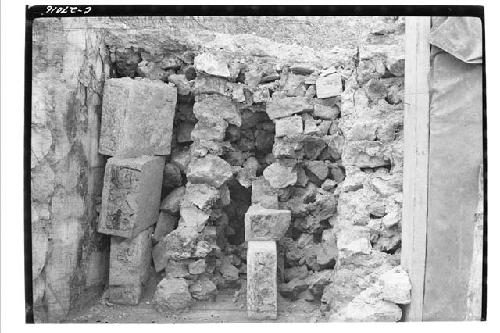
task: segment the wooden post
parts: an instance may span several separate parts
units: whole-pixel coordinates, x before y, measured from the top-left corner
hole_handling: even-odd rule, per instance
[[[405,39],[405,101],[404,124],[404,154],[403,187],[402,243],[401,261],[403,266],[409,273],[412,286],[411,301],[405,312],[405,321],[422,321],[423,315],[423,304],[426,250],[427,208],[429,138],[429,91],[428,76],[430,68],[430,46],[428,39],[430,28],[430,17],[406,17]]]

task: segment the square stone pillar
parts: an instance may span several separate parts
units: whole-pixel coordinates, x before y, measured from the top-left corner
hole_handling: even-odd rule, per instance
[[[275,241],[249,241],[247,255],[247,311],[249,319],[277,319],[278,300],[277,277],[277,245]]]
[[[278,299],[278,252],[277,243],[284,235],[288,229],[291,222],[291,212],[288,210],[282,210],[263,207],[260,202],[251,206],[245,215],[245,238],[248,243],[247,260],[247,310],[249,319],[277,319]],[[252,191],[252,196],[255,197],[261,196],[263,192],[261,186],[256,186]],[[266,193],[267,202],[272,202],[274,198],[272,193]]]
[[[110,254],[109,283],[109,298],[112,303],[133,305],[138,304],[142,293],[143,286],[147,280],[151,261],[151,238],[152,228],[149,228],[139,233],[136,237],[129,239],[113,236],[111,237]]]

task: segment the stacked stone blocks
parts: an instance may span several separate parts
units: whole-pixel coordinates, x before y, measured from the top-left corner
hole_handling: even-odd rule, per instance
[[[283,210],[265,207],[278,205],[277,194],[272,191],[264,179],[260,179],[253,182],[252,195],[253,204],[245,215],[245,239],[248,243],[247,262],[247,314],[250,319],[277,319],[278,297],[278,254],[277,243],[284,235],[290,226],[291,214],[289,210]]]
[[[109,274],[109,298],[111,302],[121,304],[139,304],[143,286],[147,280],[151,259],[153,225],[158,221],[161,197],[162,181],[165,163],[164,155],[170,154],[170,146],[177,93],[175,88],[158,80],[120,78],[107,80],[104,86],[101,131],[99,150],[101,154],[113,156],[106,162],[102,198],[102,205],[98,229],[100,233],[111,235]]]

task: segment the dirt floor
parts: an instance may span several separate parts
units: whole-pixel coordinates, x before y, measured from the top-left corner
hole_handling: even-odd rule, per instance
[[[140,303],[136,306],[124,305],[117,305],[108,302],[105,296],[95,301],[90,306],[71,315],[66,322],[77,323],[231,323],[254,322],[320,322],[326,320],[320,315],[319,304],[308,302],[302,299],[293,302],[280,296],[278,300],[278,320],[256,321],[247,319],[246,306],[246,294],[235,290],[227,290],[219,292],[215,301],[195,301],[192,307],[180,313],[161,313],[156,311],[152,301],[156,284],[150,280]]]

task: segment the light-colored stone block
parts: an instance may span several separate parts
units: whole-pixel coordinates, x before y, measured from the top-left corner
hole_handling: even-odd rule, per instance
[[[245,241],[259,241],[278,240],[282,238],[288,229],[291,221],[291,212],[287,210],[270,209],[264,208],[258,205],[254,205],[250,207],[245,215]]]
[[[249,319],[277,319],[277,295],[278,291],[277,286],[277,247],[276,242],[272,241],[248,241],[247,262],[247,311]]]
[[[163,157],[142,156],[135,158],[122,158],[114,157],[108,160],[105,170],[101,212],[98,231],[102,233],[127,238],[135,237],[138,233],[152,225],[158,220],[164,159]]]
[[[327,98],[342,95],[342,89],[341,74],[335,73],[327,76],[319,77],[316,82],[316,92],[317,98]]]
[[[279,206],[278,201],[278,195],[275,189],[273,189],[267,180],[262,177],[258,179],[252,181],[252,199],[251,197],[252,204],[259,204],[263,207],[273,209],[278,209]]]
[[[103,94],[101,130],[99,148],[99,152],[104,155],[133,157],[143,155],[170,155],[171,141],[177,94],[177,89],[159,80],[120,78],[113,78],[106,80]]]
[[[127,239],[119,237],[111,237],[110,254],[109,280],[110,302],[121,304],[138,304],[142,291],[142,287],[148,277],[149,267],[151,263],[151,227],[141,232],[135,237],[131,239]]]
[[[272,120],[306,112],[313,112],[313,106],[309,98],[303,97],[286,97],[274,98],[274,95],[266,104],[266,112]]]
[[[283,118],[276,120],[276,129],[275,136],[278,137],[290,136],[294,136],[302,134],[303,130],[303,124],[301,116],[293,116],[289,117]]]

